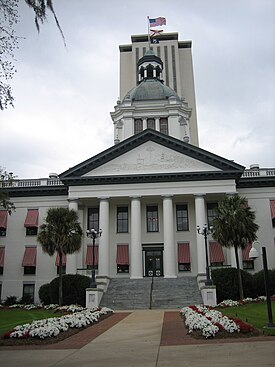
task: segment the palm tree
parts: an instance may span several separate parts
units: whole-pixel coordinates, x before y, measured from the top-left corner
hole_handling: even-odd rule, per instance
[[[255,212],[251,210],[247,203],[247,199],[238,195],[227,196],[218,204],[217,211],[217,215],[213,222],[213,230],[212,235],[215,240],[225,247],[234,247],[237,268],[239,288],[239,293],[240,299],[244,299],[243,290],[241,272],[238,253],[239,248],[244,248],[247,244],[251,243],[257,239],[256,233],[259,227],[255,222]]]
[[[82,230],[78,221],[78,215],[76,211],[65,208],[50,208],[47,213],[45,223],[40,226],[40,231],[38,235],[38,240],[42,246],[43,251],[51,256],[57,253],[59,257],[59,305],[62,305],[62,255],[71,254],[81,249],[81,242]]]

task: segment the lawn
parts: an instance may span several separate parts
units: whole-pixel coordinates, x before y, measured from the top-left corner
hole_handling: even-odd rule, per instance
[[[42,309],[34,310],[28,310],[18,309],[4,310],[0,309],[0,336],[6,332],[12,330],[15,326],[20,325],[31,322],[34,320],[44,319],[45,318],[57,317],[63,315],[60,313],[56,313],[52,310],[46,310]]]
[[[267,308],[266,302],[262,302],[258,303],[253,303],[236,307],[218,308],[219,311],[228,316],[235,317],[241,319],[241,320],[250,324],[257,328],[262,330],[266,325],[268,321]],[[275,302],[272,302],[272,306],[273,320],[275,323]]]

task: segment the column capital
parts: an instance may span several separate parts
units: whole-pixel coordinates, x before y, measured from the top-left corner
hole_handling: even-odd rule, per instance
[[[73,202],[79,203],[79,200],[81,199],[77,198],[69,198],[66,200],[70,203],[74,203]]]
[[[97,198],[101,201],[106,200],[107,201],[111,198],[108,196],[101,196]]]
[[[195,198],[199,197],[203,197],[207,194],[203,193],[197,193],[193,195],[195,196]]]
[[[133,199],[141,199],[141,196],[137,195],[134,195],[130,196],[131,201]]]
[[[173,198],[175,196],[172,194],[164,194],[162,195],[161,195],[163,199],[169,198]]]

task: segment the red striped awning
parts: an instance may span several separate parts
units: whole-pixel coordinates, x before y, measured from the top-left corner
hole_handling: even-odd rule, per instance
[[[5,251],[5,247],[0,247],[0,267],[4,267],[4,261]]]
[[[209,245],[210,259],[210,263],[220,263],[225,261],[223,252],[221,244],[214,242],[210,242]]]
[[[93,265],[93,245],[87,245],[86,261],[86,265]],[[98,265],[98,245],[95,245],[94,248],[94,254],[95,256],[94,261],[94,265]]]
[[[275,218],[275,200],[270,200],[270,207],[272,219]]]
[[[24,227],[38,227],[38,216],[39,214],[38,209],[28,209],[27,215],[25,220]]]
[[[66,255],[64,254],[62,254],[62,266],[66,266]],[[59,266],[60,259],[59,254],[57,254],[55,264],[55,266]]]
[[[252,244],[247,244],[243,250],[242,248],[242,257],[243,261],[254,261],[250,258],[249,257],[249,253],[252,247]]]
[[[7,222],[8,212],[5,210],[0,210],[0,228],[2,228],[6,229],[7,227]]]
[[[35,247],[25,247],[25,250],[22,262],[22,266],[36,266],[36,262],[37,248]]]
[[[189,242],[184,242],[186,243],[178,243],[178,263],[190,263],[190,249]]]
[[[129,265],[129,248],[128,244],[118,244],[117,247],[117,252],[116,263],[119,265]]]

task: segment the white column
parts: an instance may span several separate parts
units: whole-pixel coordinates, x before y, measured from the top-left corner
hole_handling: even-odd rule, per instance
[[[147,129],[147,120],[145,117],[143,120],[143,130]]]
[[[99,239],[99,253],[98,274],[100,275],[109,276],[109,198],[100,198],[99,213],[99,227],[102,231],[102,235]]]
[[[195,215],[196,221],[195,226],[199,225],[202,230],[203,225],[207,223],[205,213],[205,205],[204,194],[199,194],[195,195]],[[205,251],[204,236],[196,232],[197,248],[198,273],[206,273],[206,268]]]
[[[141,201],[140,197],[132,197],[131,202],[131,233],[130,256],[130,278],[134,279],[143,278],[142,260],[142,256],[141,233]]]
[[[172,196],[164,196],[163,199],[163,227],[164,249],[164,278],[176,278],[177,276],[176,263],[177,265],[176,253],[176,249],[174,235],[174,222],[173,207],[173,203]]]
[[[155,124],[156,131],[160,131],[160,120],[161,119],[157,118],[155,120],[156,126]]]
[[[76,274],[77,270],[77,253],[73,253],[75,254],[67,255],[66,258],[66,274]],[[69,210],[75,210],[78,214],[78,199],[69,199]]]

